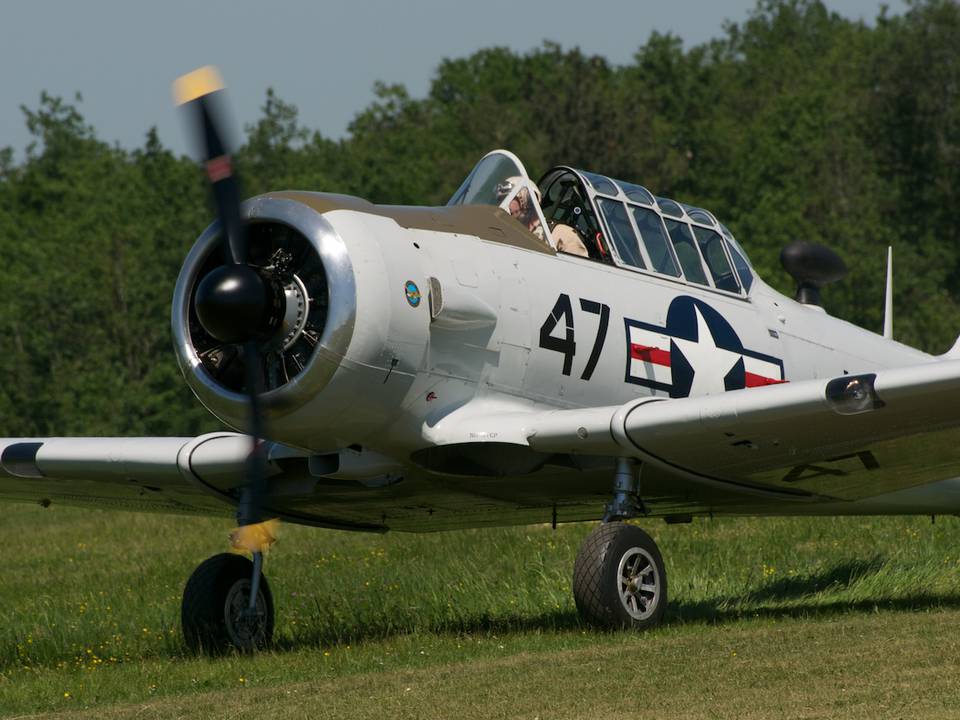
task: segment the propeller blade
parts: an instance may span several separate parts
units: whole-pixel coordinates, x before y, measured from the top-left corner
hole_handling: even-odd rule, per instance
[[[246,229],[241,219],[240,208],[240,188],[233,170],[231,157],[225,146],[221,129],[223,112],[218,112],[225,86],[218,70],[212,66],[205,66],[178,78],[174,84],[174,98],[177,105],[188,107],[198,121],[197,142],[211,186],[217,213],[226,237],[230,261],[235,264],[248,262]]]
[[[211,271],[198,285],[194,300],[201,324],[212,336],[225,343],[242,345],[250,412],[249,434],[252,448],[246,466],[246,480],[237,511],[238,528],[231,537],[234,547],[257,555],[276,540],[276,520],[264,521],[262,507],[266,492],[267,463],[264,444],[260,441],[265,435],[259,397],[262,391],[263,365],[258,340],[266,337],[282,315],[282,294],[274,283],[268,283],[249,263],[246,229],[241,217],[239,183],[233,172],[232,162],[223,140],[221,114],[216,110],[225,86],[219,72],[213,66],[206,66],[181,77],[174,84],[174,98],[178,105],[188,107],[197,126],[196,133],[223,232],[227,264]]]
[[[251,526],[262,523],[261,508],[266,489],[266,464],[265,449],[260,440],[264,435],[259,397],[262,390],[263,370],[261,358],[255,340],[244,343],[244,363],[247,371],[246,384],[249,396],[250,418],[249,432],[252,442],[251,452],[247,460],[247,483],[238,510],[238,516],[241,526]]]

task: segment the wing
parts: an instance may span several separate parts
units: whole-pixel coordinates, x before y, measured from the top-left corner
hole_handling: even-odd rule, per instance
[[[354,530],[435,529],[510,522],[504,512],[531,509],[530,522],[540,522],[550,506],[565,519],[592,518],[610,489],[610,459],[628,454],[645,462],[644,484],[654,492],[658,514],[701,512],[795,512],[810,512],[811,504],[828,512],[845,512],[843,504],[960,476],[960,359],[860,375],[734,391],[714,396],[680,399],[646,398],[623,405],[569,410],[549,410],[471,402],[423,431],[428,447],[413,454],[412,461],[425,475],[405,466],[405,483],[379,469],[374,480],[359,480],[293,448],[271,443],[269,451],[269,494],[280,516],[296,522]],[[172,512],[231,516],[250,443],[244,435],[219,433],[197,438],[65,438],[0,440],[0,499]],[[899,502],[884,511],[903,511],[910,503]],[[950,511],[960,510],[960,495],[955,495]],[[938,498],[928,499],[921,506],[937,508]],[[564,514],[564,503],[582,504]],[[440,521],[446,509],[452,513],[445,526]]]
[[[47,505],[52,503],[180,514],[232,515],[232,507],[200,480],[200,475],[212,473],[230,473],[242,479],[244,461],[251,447],[244,435],[218,433],[197,438],[76,438],[0,439],[0,500],[36,502]]]
[[[251,447],[248,435],[222,432],[191,438],[74,438],[0,439],[0,500],[121,509],[136,511],[233,517],[246,475],[246,463]],[[288,521],[338,529],[383,532],[379,513],[348,512],[352,504],[317,505],[317,497],[330,487],[346,486],[348,491],[379,487],[378,480],[325,479],[327,474],[342,475],[338,462],[328,469],[322,461],[311,470],[311,455],[281,443],[267,442],[265,451],[267,459],[267,512]],[[331,462],[329,456],[317,460]]]
[[[462,447],[492,442],[510,445],[525,445],[543,457],[630,456],[685,480],[761,494],[811,501],[857,500],[960,476],[960,361],[945,361],[869,374],[745,389],[712,396],[679,399],[645,398],[622,406],[571,410],[465,414],[433,427],[429,438],[439,445]]]
[[[642,458],[700,476],[772,489],[792,489],[834,499],[855,500],[960,476],[960,361],[948,361],[861,375],[809,381],[732,392],[723,395],[623,407],[613,422],[618,441]]]

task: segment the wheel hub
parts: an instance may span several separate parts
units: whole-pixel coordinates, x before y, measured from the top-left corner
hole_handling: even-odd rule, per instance
[[[661,592],[661,585],[656,565],[649,553],[642,548],[634,547],[626,551],[620,561],[618,569],[619,593],[620,601],[630,616],[637,620],[645,620],[653,614],[658,606]]]
[[[224,605],[224,617],[226,629],[232,643],[237,647],[251,649],[262,645],[266,637],[267,624],[266,601],[262,592],[258,592],[255,610],[249,607],[251,584],[250,579],[242,579],[236,581],[227,594]]]

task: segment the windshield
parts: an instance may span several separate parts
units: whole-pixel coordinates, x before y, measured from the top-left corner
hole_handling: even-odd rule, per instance
[[[447,206],[454,205],[481,204],[486,205],[500,205],[505,196],[501,189],[509,178],[522,177],[526,174],[514,159],[504,154],[497,152],[484,157],[474,168],[448,202]]]
[[[447,206],[466,205],[488,205],[497,207],[506,212],[523,227],[540,240],[554,248],[554,243],[541,211],[539,188],[530,179],[518,158],[507,150],[495,150],[483,158],[474,168],[448,202]]]

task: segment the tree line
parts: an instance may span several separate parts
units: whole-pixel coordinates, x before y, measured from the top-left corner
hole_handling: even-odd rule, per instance
[[[534,177],[556,164],[567,164],[643,184],[656,193],[710,209],[733,231],[766,281],[788,294],[794,289],[777,261],[781,246],[798,239],[827,244],[842,254],[852,271],[846,280],[824,291],[830,313],[879,331],[882,321],[885,248],[894,245],[896,338],[931,352],[944,352],[960,330],[960,202],[960,4],[943,0],[913,0],[901,16],[883,12],[870,25],[845,19],[814,0],[762,0],[744,23],[727,25],[718,38],[687,50],[678,38],[653,32],[625,66],[548,42],[526,54],[496,47],[439,63],[426,96],[415,99],[400,85],[377,85],[375,101],[355,116],[344,139],[334,140],[301,125],[296,108],[268,89],[260,118],[247,129],[236,160],[247,196],[273,189],[313,189],[352,194],[391,204],[443,204],[480,156],[496,146],[514,150]],[[22,109],[33,140],[19,162],[10,147],[0,153],[0,435],[99,434],[190,434],[218,427],[187,391],[173,358],[169,328],[170,299],[181,261],[211,216],[204,179],[195,162],[164,147],[152,128],[139,149],[124,149],[99,140],[74,103],[42,93],[37,107]]]

